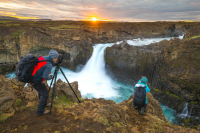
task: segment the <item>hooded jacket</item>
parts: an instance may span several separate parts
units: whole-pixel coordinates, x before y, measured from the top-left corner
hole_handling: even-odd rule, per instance
[[[53,61],[51,57],[49,56],[42,56],[38,58],[40,60],[38,61],[46,60],[48,61],[43,62],[39,62],[35,67],[33,71],[32,76],[34,76],[34,82],[32,83],[36,84],[40,83],[44,80],[51,80],[52,78],[53,77],[49,77],[49,75],[51,72],[52,67],[53,65]]]
[[[151,91],[150,90],[150,89],[147,84],[141,83],[141,80],[139,80],[137,84],[145,85],[146,86],[145,90],[146,88],[146,94]],[[146,97],[145,98],[145,104],[147,104],[147,100],[148,101]]]

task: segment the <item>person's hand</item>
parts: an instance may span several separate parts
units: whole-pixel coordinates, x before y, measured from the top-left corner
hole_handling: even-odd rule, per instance
[[[52,79],[52,75],[49,75],[49,78]]]

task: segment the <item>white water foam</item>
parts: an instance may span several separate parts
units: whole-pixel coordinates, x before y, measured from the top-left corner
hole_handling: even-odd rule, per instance
[[[130,45],[135,45],[139,46],[146,45],[150,45],[148,44],[159,42],[163,40],[169,40],[175,38],[173,37],[169,37],[165,38],[157,38],[143,39],[140,38],[131,40],[127,40],[127,43]],[[179,35],[179,39],[183,39],[184,34],[180,36]]]

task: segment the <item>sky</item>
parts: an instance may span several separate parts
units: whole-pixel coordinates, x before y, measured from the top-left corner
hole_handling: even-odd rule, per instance
[[[34,1],[28,0],[0,0],[0,16],[14,16],[23,19],[41,19],[64,20],[89,20],[93,17],[96,17],[97,20],[101,20],[110,21],[108,20],[117,21],[133,22],[150,21],[176,21],[183,20],[200,21],[200,0],[32,0]]]

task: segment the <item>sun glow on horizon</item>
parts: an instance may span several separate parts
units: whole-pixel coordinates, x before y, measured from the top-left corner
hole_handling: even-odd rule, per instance
[[[96,21],[98,19],[96,17],[92,17],[92,21]]]
[[[95,22],[100,21],[115,21],[113,20],[103,19],[96,16],[91,16],[86,19],[82,19],[85,21],[91,21]]]

